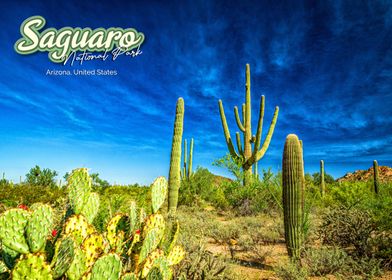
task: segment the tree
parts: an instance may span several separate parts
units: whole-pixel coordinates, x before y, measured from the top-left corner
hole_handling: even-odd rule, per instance
[[[29,173],[26,174],[26,180],[27,184],[37,186],[52,187],[56,186],[55,177],[59,174],[54,170],[53,170],[46,168],[41,170],[41,169],[37,164],[36,166],[30,169]]]
[[[313,184],[318,185],[320,185],[321,177],[319,172],[317,172],[312,174]],[[330,184],[334,183],[335,180],[334,179],[330,174],[325,173],[325,182],[326,184]]]

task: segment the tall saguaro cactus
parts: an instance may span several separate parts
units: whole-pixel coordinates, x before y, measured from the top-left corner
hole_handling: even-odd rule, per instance
[[[297,136],[293,134],[287,136],[283,152],[282,177],[283,187],[282,192],[284,216],[284,225],[286,245],[288,253],[292,260],[296,261],[300,259],[300,252],[302,247],[303,239],[304,204],[304,188],[305,182],[303,172],[303,166],[302,149]]]
[[[320,160],[320,192],[322,197],[324,196],[325,192],[325,178],[324,165],[324,161],[322,160]]]
[[[168,206],[169,213],[173,215],[175,214],[177,208],[178,198],[178,192],[180,187],[181,181],[181,150],[183,130],[184,108],[184,102],[183,98],[179,98],[176,105],[176,110],[174,128],[172,144],[170,163],[169,179]]]
[[[379,175],[378,164],[377,160],[374,160],[373,163],[373,167],[374,183],[374,190],[375,194],[378,194],[379,190]]]
[[[245,102],[242,106],[242,122],[238,112],[238,108],[234,107],[235,118],[239,129],[243,134],[243,145],[241,144],[240,133],[236,132],[236,137],[238,153],[235,150],[227,123],[222,101],[219,100],[220,115],[227,145],[232,158],[237,162],[241,163],[244,174],[244,185],[248,185],[252,174],[252,165],[263,157],[268,148],[273,134],[279,111],[279,107],[276,107],[267,135],[262,146],[261,145],[262,130],[264,114],[264,107],[265,97],[261,96],[258,122],[256,135],[252,135],[251,124],[251,101],[250,78],[250,68],[249,64],[246,64],[246,75],[245,98]],[[252,143],[253,145],[253,152],[252,149]]]
[[[191,138],[189,154],[189,156],[187,159],[187,142],[186,138],[184,141],[183,160],[182,178],[185,179],[185,178],[189,179],[190,178],[192,174],[193,158],[193,150],[194,142],[193,138]]]

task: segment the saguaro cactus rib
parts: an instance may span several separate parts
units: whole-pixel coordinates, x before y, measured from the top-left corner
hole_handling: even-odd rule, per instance
[[[173,215],[176,211],[178,200],[178,191],[180,187],[181,181],[181,149],[183,130],[184,108],[184,102],[183,98],[179,98],[176,105],[176,111],[174,127],[171,155],[170,161],[169,180],[168,205],[168,209]]]
[[[278,116],[279,108],[276,107],[268,132],[262,146],[260,148],[262,136],[262,129],[264,116],[265,100],[264,96],[261,97],[257,130],[256,135],[252,135],[251,124],[251,92],[250,69],[249,64],[247,64],[245,74],[246,83],[245,86],[245,102],[242,106],[242,123],[239,115],[238,108],[234,106],[234,111],[236,122],[240,130],[243,134],[243,143],[241,143],[238,131],[236,135],[237,146],[238,154],[233,145],[229,129],[227,123],[222,101],[219,99],[219,107],[222,125],[226,142],[231,156],[235,161],[240,163],[244,172],[244,184],[247,185],[252,174],[252,166],[263,157],[267,150],[271,140],[274,131]],[[254,143],[254,147],[252,152],[252,143]]]

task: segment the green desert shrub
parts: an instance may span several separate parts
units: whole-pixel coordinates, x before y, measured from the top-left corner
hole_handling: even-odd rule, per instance
[[[93,224],[98,230],[103,231],[105,226],[110,219],[117,213],[127,213],[129,210],[129,206],[132,201],[134,201],[142,208],[146,209],[150,209],[151,202],[150,195],[150,188],[141,186],[134,186],[113,186],[102,188],[96,189],[100,195],[100,204],[98,213],[94,220]]]
[[[354,248],[353,253],[360,256],[365,255],[371,255],[371,239],[376,229],[375,225],[369,213],[364,211],[353,208],[342,207],[331,209],[324,214],[321,219],[322,223],[320,226],[319,233],[323,244],[338,246],[342,248]]]
[[[226,279],[230,279],[226,272],[226,265],[224,261],[220,258],[215,256],[204,248],[203,246],[199,245],[198,246],[192,247],[187,246],[186,248],[187,254],[184,260],[178,265],[174,271],[174,279],[185,280],[185,279],[204,280]]]
[[[240,182],[236,181],[227,182],[223,185],[225,196],[230,205],[236,213],[242,216],[250,215],[254,215],[258,213],[272,213],[280,211],[281,207],[281,189],[278,178],[274,176],[274,178],[264,181],[253,180],[249,185],[243,186]]]
[[[29,185],[20,184],[16,185],[8,185],[0,188],[0,199],[1,203],[7,207],[15,207],[21,204],[27,205],[28,206],[35,203],[40,202],[49,204],[55,207],[59,205],[64,198],[66,197],[64,188],[52,187],[44,187],[37,185]]]
[[[196,171],[192,174],[191,178],[182,180],[181,187],[179,195],[179,205],[185,205],[189,206],[196,205],[200,205],[204,202],[207,202],[215,206],[223,209],[228,207],[228,203],[225,197],[224,192],[215,175],[208,171],[208,169],[198,167]]]
[[[26,184],[33,186],[50,187],[55,187],[56,185],[55,179],[58,174],[56,171],[47,168],[41,169],[37,164],[35,167],[31,168],[27,174],[26,175]]]
[[[278,278],[284,280],[304,280],[308,279],[308,272],[305,267],[302,267],[297,264],[293,262],[289,262],[287,263],[279,266],[275,268],[275,273]]]
[[[362,256],[355,258],[349,255],[342,249],[338,247],[323,247],[319,248],[310,248],[305,251],[303,262],[311,276],[319,276],[334,275],[341,278],[356,279],[371,279],[377,276],[381,275],[380,261],[374,258],[364,257]]]
[[[310,248],[305,251],[304,262],[308,269],[309,274],[313,276],[324,276],[328,274],[335,274],[346,269],[347,262],[350,257],[348,255],[345,251],[338,247],[323,247],[319,248]]]

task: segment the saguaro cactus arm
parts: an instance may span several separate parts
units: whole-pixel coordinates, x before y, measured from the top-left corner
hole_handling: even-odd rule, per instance
[[[279,109],[278,105],[275,109],[275,110],[269,129],[267,135],[261,148],[258,152],[257,151],[256,158],[255,160],[258,161],[263,157],[268,148],[273,135],[274,131],[278,116],[279,110]]]
[[[220,99],[219,102],[219,107],[221,120],[227,145],[227,146],[232,157],[236,160],[240,159],[239,158],[239,156],[236,152],[233,145],[226,119],[222,101]]]
[[[263,120],[264,116],[265,98],[263,94],[261,97],[260,103],[260,107],[258,123],[256,136],[253,154],[253,157],[255,157],[258,150],[259,150],[260,146],[262,132]]]
[[[239,129],[243,132],[245,132],[245,128],[242,123],[239,116],[238,107],[236,106],[235,105],[234,110],[236,122],[238,126]]]
[[[243,151],[240,137],[240,133],[238,132],[236,132],[236,136],[237,148],[239,152],[240,155],[243,156]]]

